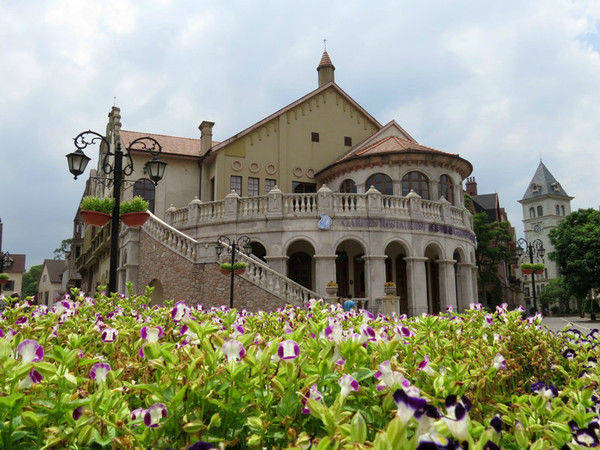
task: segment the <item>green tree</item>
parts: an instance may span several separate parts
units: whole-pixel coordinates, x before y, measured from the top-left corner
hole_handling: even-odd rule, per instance
[[[39,280],[43,266],[41,265],[35,265],[30,268],[23,276],[22,283],[22,296],[23,298],[36,295],[38,292],[38,286]]]
[[[592,290],[600,290],[600,212],[593,209],[585,209],[570,214],[554,229],[550,233],[550,240],[555,250],[549,254],[549,258],[557,262],[560,272],[564,279],[566,289],[577,298],[583,298],[591,295]],[[591,312],[592,320],[596,320],[596,301],[591,301]]]
[[[515,290],[519,286],[512,280],[507,284],[501,279],[498,269],[498,265],[502,263],[511,264],[516,260],[516,254],[515,247],[512,242],[512,236],[509,222],[491,222],[486,212],[474,214],[473,219],[474,231],[477,239],[476,258],[476,263],[478,267],[478,282],[482,291],[490,297],[485,299],[489,307],[499,304],[503,301],[502,294],[504,288]]]
[[[66,259],[67,256],[70,251],[71,243],[72,243],[72,239],[64,239],[63,241],[62,239],[60,246],[53,251],[54,260],[55,259]]]
[[[546,309],[555,302],[558,302],[561,312],[567,312],[569,309],[569,301],[571,297],[571,293],[566,289],[564,278],[562,277],[550,280],[542,289],[538,299],[542,305],[543,304]]]

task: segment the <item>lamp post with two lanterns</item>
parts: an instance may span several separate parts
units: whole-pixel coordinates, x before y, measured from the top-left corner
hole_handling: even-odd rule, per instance
[[[522,258],[525,253],[529,256],[529,260],[532,265],[534,261],[534,257],[538,258],[542,260],[545,254],[545,250],[542,242],[540,239],[536,239],[530,243],[526,240],[524,238],[520,238],[517,242],[517,254],[519,258]],[[537,313],[537,298],[535,286],[535,273],[531,273],[532,294],[534,309]],[[545,308],[542,303],[542,313],[546,314]]]
[[[251,241],[249,237],[245,235],[243,235],[236,238],[234,237],[220,236],[217,240],[215,249],[216,249],[217,256],[220,256],[226,246],[230,248],[230,261],[231,265],[230,276],[230,302],[229,307],[234,308],[234,272],[233,268],[235,263],[236,251],[240,249],[246,254],[250,254],[252,249],[251,245]]]
[[[74,139],[76,150],[66,155],[69,171],[73,174],[75,179],[84,172],[87,165],[91,159],[83,151],[87,146],[98,143],[104,143],[107,149],[103,157],[101,166],[103,172],[107,175],[112,174],[114,204],[112,213],[109,279],[108,289],[111,294],[117,291],[117,273],[120,205],[121,197],[121,188],[123,181],[123,175],[128,176],[132,174],[134,169],[131,153],[132,150],[148,151],[153,157],[144,164],[144,171],[155,185],[163,178],[167,163],[159,159],[159,155],[162,150],[161,146],[153,137],[145,136],[133,140],[123,153],[120,139],[116,138],[116,143],[111,143],[107,138],[96,132],[89,130],[78,134]],[[127,164],[123,167],[123,157],[127,158]],[[114,156],[112,164],[109,157]]]

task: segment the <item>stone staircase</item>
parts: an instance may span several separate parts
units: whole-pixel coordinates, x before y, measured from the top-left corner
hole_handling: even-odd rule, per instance
[[[300,306],[306,305],[311,298],[321,298],[319,294],[304,287],[271,268],[262,261],[255,257],[247,255],[236,249],[236,260],[248,264],[245,273],[239,276],[254,285],[282,300],[282,302]],[[196,240],[163,221],[151,213],[150,217],[141,230],[158,243],[162,245],[194,264],[217,264],[221,262],[217,256],[214,243]],[[228,251],[222,253],[224,260],[230,253],[230,247],[225,246]]]

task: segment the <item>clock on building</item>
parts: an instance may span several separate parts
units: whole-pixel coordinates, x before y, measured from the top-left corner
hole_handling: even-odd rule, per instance
[[[534,231],[537,233],[540,233],[541,231],[541,226],[538,224],[537,223],[534,227]]]

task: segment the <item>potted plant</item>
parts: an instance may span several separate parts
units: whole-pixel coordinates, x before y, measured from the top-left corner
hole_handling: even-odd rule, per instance
[[[334,281],[329,281],[327,284],[325,289],[327,294],[333,296],[337,295],[338,289],[338,284]]]
[[[240,275],[244,273],[247,267],[247,264],[244,262],[237,262],[233,264],[233,269],[236,275]]]
[[[148,209],[149,203],[138,196],[135,196],[132,200],[125,202],[120,205],[120,218],[128,227],[140,227],[148,220],[149,216]]]
[[[230,263],[222,263],[220,266],[220,270],[222,274],[227,275],[231,274],[232,266]]]
[[[532,264],[530,263],[522,263],[521,266],[522,273],[525,275],[529,275],[529,274],[533,273]]]
[[[110,221],[115,199],[111,198],[101,198],[94,196],[87,196],[82,199],[80,207],[81,216],[87,225],[102,226],[106,224]]]
[[[0,273],[0,285],[4,285],[4,284],[8,283],[10,277],[9,276],[7,273]]]
[[[396,283],[394,282],[389,281],[384,284],[384,291],[386,295],[394,295],[396,292]]]
[[[545,267],[546,266],[542,263],[537,263],[532,265],[533,266],[532,269],[535,274],[539,275],[543,274]]]

